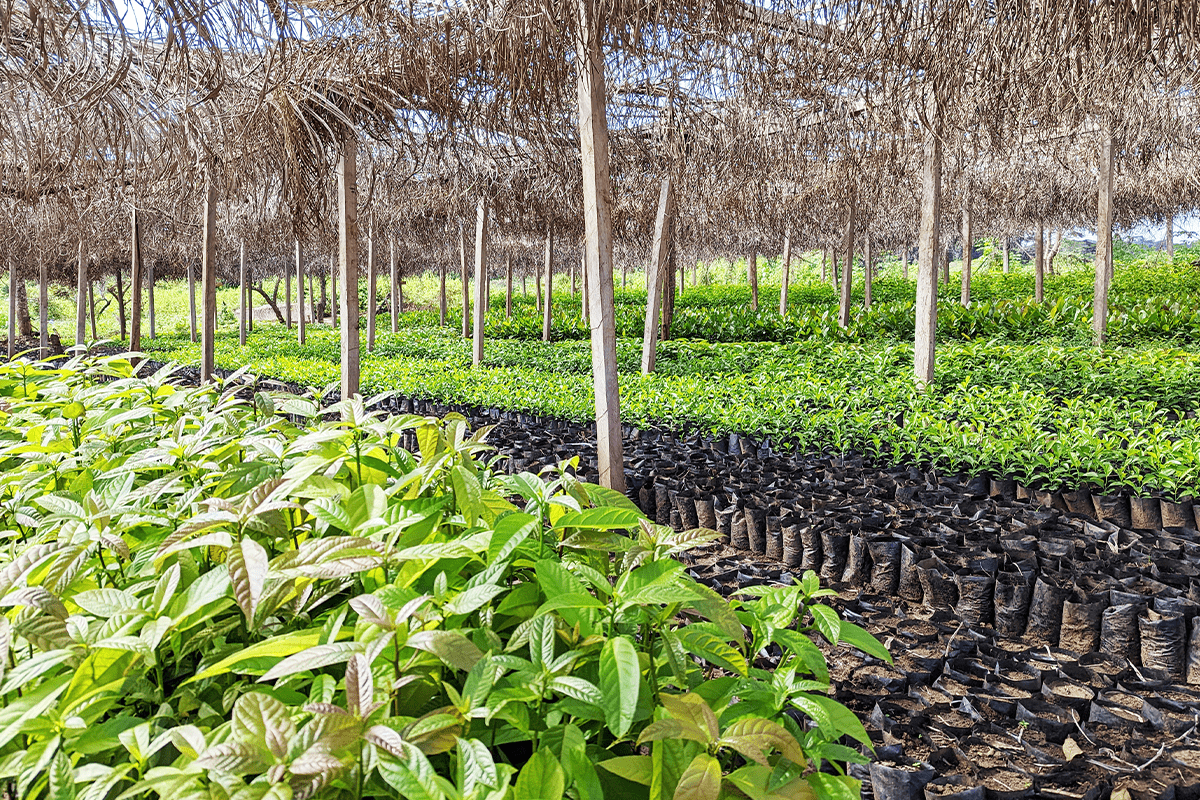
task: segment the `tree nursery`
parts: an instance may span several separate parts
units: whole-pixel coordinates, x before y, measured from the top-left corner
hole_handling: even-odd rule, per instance
[[[1189,230],[1200,207],[1200,3],[1162,0],[13,0],[0,5],[0,616],[0,797],[4,800],[1016,800],[1200,800],[1200,249]]]

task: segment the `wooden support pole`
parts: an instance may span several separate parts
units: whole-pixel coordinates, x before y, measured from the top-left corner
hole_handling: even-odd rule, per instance
[[[1173,225],[1174,215],[1168,215],[1166,222],[1166,239],[1165,244],[1167,257],[1168,261],[1173,262],[1174,258]]]
[[[907,245],[902,248],[902,278],[907,281],[909,278],[909,249]]]
[[[527,284],[527,274],[523,271],[521,275],[521,293],[522,297],[528,297]]]
[[[374,235],[373,217],[370,217],[368,227],[367,289],[368,294],[366,311],[367,315],[367,352],[373,352],[375,345],[377,306],[376,298],[377,284],[377,262]]]
[[[534,289],[535,311],[541,313],[542,303],[542,265],[534,261]]]
[[[297,340],[299,345],[304,345],[306,341],[305,281],[305,275],[301,247],[298,237],[295,243],[295,267],[297,282],[297,300],[298,306],[297,329]]]
[[[843,250],[844,258],[840,294],[839,317],[839,326],[844,329],[849,326],[852,285],[856,219],[856,198],[851,195],[843,241]]]
[[[483,361],[485,320],[488,286],[487,264],[488,250],[488,203],[482,195],[477,202],[474,257],[475,261],[475,298],[472,357],[474,365],[478,365]]]
[[[76,316],[75,345],[81,347],[86,346],[86,337],[87,305],[89,282],[86,246],[82,236],[78,246],[77,275],[77,293]],[[12,321],[10,312],[10,326]]]
[[[389,298],[390,302],[390,330],[392,334],[398,333],[398,316],[401,303],[399,294],[400,290],[399,268],[395,250],[395,239],[390,239],[390,272],[389,276],[390,284]]]
[[[1004,274],[1010,274],[1010,252],[1009,239],[1006,237],[1001,239],[1002,245],[1002,268]]]
[[[627,288],[628,263],[626,259],[622,259],[621,270],[621,285],[623,289]]]
[[[140,352],[142,343],[141,330],[142,312],[142,293],[144,279],[138,213],[136,207],[131,210],[131,272],[130,351],[135,352]]]
[[[827,277],[828,251],[823,249],[822,251],[821,270],[821,281],[822,283],[826,281]]]
[[[785,234],[783,255],[782,260],[782,270],[779,309],[780,316],[786,315],[787,311],[788,296],[790,277],[791,245],[790,233]]]
[[[542,339],[546,342],[551,341],[552,318],[553,265],[553,235],[551,225],[547,222],[546,229],[544,255],[545,291],[543,310],[543,320]]]
[[[589,297],[593,376],[596,411],[597,461],[600,485],[624,493],[625,487],[615,336],[611,210],[612,195],[609,168],[609,152],[603,55],[601,51],[601,38],[606,26],[597,0],[578,0],[579,22],[578,55],[577,59],[579,120],[583,183],[586,262],[591,290]]]
[[[1036,234],[1034,267],[1035,277],[1035,302],[1042,303],[1044,296],[1044,292],[1045,236],[1044,225],[1039,223]]]
[[[358,282],[359,254],[357,211],[357,142],[351,135],[342,141],[342,150],[338,162],[339,266],[341,310],[340,334],[341,344],[341,395],[344,400],[360,394],[360,382]]]
[[[512,315],[513,279],[513,271],[512,256],[510,252],[506,259],[506,303],[505,307],[506,313],[506,318],[511,319]]]
[[[672,179],[668,176],[661,181],[651,260],[647,273],[647,303],[645,315],[641,368],[643,375],[654,372],[660,313],[660,305],[666,267],[668,263],[672,237],[673,193]]]
[[[201,343],[201,382],[207,382],[212,380],[215,367],[215,338],[217,315],[216,284],[216,217],[217,195],[216,186],[210,174],[206,179],[201,279],[202,298]]]
[[[462,331],[463,338],[471,338],[471,323],[468,268],[467,264],[466,243],[464,229],[460,222],[459,233],[460,265],[461,293]]]
[[[937,316],[937,285],[938,261],[942,256],[939,238],[941,203],[941,164],[942,156],[941,141],[936,131],[927,129],[924,134],[921,194],[921,213],[918,246],[914,363],[916,385],[926,387],[933,381],[935,368],[935,351]]]
[[[1094,343],[1098,346],[1104,343],[1106,336],[1109,292],[1113,276],[1112,233],[1114,211],[1113,198],[1113,140],[1111,132],[1106,129],[1099,156],[1099,177],[1097,223],[1097,241],[1094,265],[1095,270],[1093,316]]]
[[[871,309],[873,299],[872,295],[873,281],[873,253],[869,233],[865,236],[864,259],[864,308]]]
[[[973,241],[971,212],[969,208],[963,208],[962,213],[962,246],[963,250],[962,257],[960,303],[965,307],[969,307],[971,298],[972,257]]]
[[[757,311],[759,306],[758,281],[757,262],[758,248],[753,246],[747,256],[747,275],[751,293],[751,311]]]
[[[239,284],[240,290],[239,343],[243,348],[246,344],[247,326],[250,314],[249,305],[250,296],[247,281],[246,244],[243,239],[239,247]]]

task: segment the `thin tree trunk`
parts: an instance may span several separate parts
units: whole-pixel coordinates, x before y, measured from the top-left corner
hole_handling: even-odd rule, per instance
[[[623,494],[625,490],[622,435],[615,340],[611,211],[611,190],[603,55],[601,49],[601,33],[608,27],[598,0],[579,0],[578,53],[577,58],[579,121],[583,183],[586,262],[591,290],[589,294],[594,392],[596,413],[597,461],[600,484]]]
[[[921,207],[915,314],[915,343],[914,354],[915,380],[918,386],[925,387],[933,381],[935,370],[935,352],[937,317],[937,280],[938,260],[942,255],[939,239],[941,192],[941,140],[935,130],[926,130],[924,134]]]
[[[965,307],[969,307],[971,298],[972,256],[972,225],[971,212],[969,208],[964,208],[962,212],[962,241],[963,253],[962,258],[961,281],[960,302]]]
[[[1054,266],[1055,259],[1059,253],[1065,237],[1065,231],[1059,228],[1054,235],[1054,242],[1047,255],[1046,262],[1046,273],[1051,276],[1055,275]]]
[[[828,250],[822,250],[821,273],[821,282],[824,283],[827,279]]]
[[[488,252],[488,217],[489,209],[486,199],[481,196],[477,202],[475,236],[475,300],[472,355],[474,365],[478,365],[483,361],[484,343],[484,330],[488,288],[487,262]]]
[[[217,315],[216,290],[216,207],[217,203],[216,188],[211,176],[206,179],[207,183],[204,210],[202,281],[202,323],[201,338],[202,342],[201,375],[201,382],[211,381],[215,367],[215,338]]]
[[[339,271],[341,282],[341,395],[344,400],[360,394],[359,315],[357,287],[358,277],[357,174],[357,140],[348,136],[342,143],[342,150],[338,163],[339,259]]]
[[[1010,274],[1010,250],[1008,237],[1001,239],[1003,251],[1003,274]]]
[[[909,280],[909,249],[907,245],[902,248],[902,277],[905,281]]]
[[[670,176],[662,180],[661,185],[650,264],[647,274],[647,303],[645,315],[641,368],[642,374],[651,374],[655,369],[657,337],[659,331],[660,309],[664,270],[667,265],[671,243],[673,203],[673,188]]]
[[[1168,261],[1173,262],[1174,258],[1173,225],[1173,215],[1169,215],[1166,221],[1166,239],[1165,244]]]

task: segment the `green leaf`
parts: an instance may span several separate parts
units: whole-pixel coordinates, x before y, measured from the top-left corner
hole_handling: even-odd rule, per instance
[[[711,740],[702,728],[689,720],[682,720],[669,718],[654,721],[645,728],[638,737],[637,744],[640,745],[646,742],[683,740],[692,741],[705,745],[709,744]]]
[[[591,483],[581,483],[593,505],[597,507],[612,507],[634,512],[640,516],[644,516],[634,503],[624,493]]]
[[[236,652],[212,665],[185,681],[184,685],[231,672],[240,672],[239,667],[255,659],[268,658],[282,659],[313,647],[320,642],[322,631],[318,630],[299,631],[272,638],[260,643]]]
[[[861,722],[850,710],[840,703],[826,696],[806,693],[798,693],[796,697],[803,697],[810,701],[819,705],[824,709],[837,736],[846,735],[868,746],[872,746],[871,741]]]
[[[835,610],[823,605],[815,604],[809,607],[813,617],[814,623],[819,632],[823,635],[830,644],[837,644],[840,635],[841,621]]]
[[[674,794],[674,800],[717,800],[720,788],[722,774],[719,762],[707,753],[702,753],[696,756],[680,777],[679,782]]]
[[[689,721],[699,729],[707,733],[708,737],[706,743],[715,741],[719,734],[719,724],[715,714],[703,697],[697,694],[690,692],[682,695],[660,694],[660,700],[668,712],[676,719]]]
[[[833,775],[817,772],[807,776],[808,783],[819,800],[859,800],[862,792],[860,781],[851,777],[842,775]]]
[[[712,664],[725,668],[743,677],[748,675],[748,664],[740,652],[719,637],[711,633],[693,628],[684,628],[679,634],[680,642],[687,651],[704,659]]]
[[[652,780],[652,765],[650,756],[641,755],[621,756],[598,762],[598,766],[625,779],[638,784],[649,786]]]
[[[595,530],[629,530],[637,527],[639,520],[645,518],[642,513],[634,509],[609,506],[568,512],[558,519],[554,526],[556,530],[568,528],[581,528]]]
[[[847,643],[863,652],[885,661],[890,664],[894,662],[892,656],[880,642],[866,630],[855,624],[841,619],[838,640]]]
[[[463,516],[469,526],[474,526],[484,511],[482,499],[482,492],[479,481],[470,471],[460,464],[456,464],[451,470],[450,475],[457,509]]]
[[[492,788],[498,788],[499,776],[494,760],[486,744],[479,740],[458,738],[457,743],[461,776],[459,781],[464,795],[470,795],[477,785]]]
[[[548,749],[539,749],[525,764],[518,775],[513,790],[513,800],[561,800],[565,789],[565,778],[561,765]]]
[[[76,796],[74,777],[70,762],[63,750],[59,749],[55,753],[50,764],[47,800],[73,800]]]
[[[269,567],[268,556],[262,545],[252,539],[247,538],[231,547],[227,556],[227,563],[235,598],[245,617],[247,626],[253,626],[254,616],[263,592]]]
[[[632,642],[624,637],[614,637],[606,642],[600,656],[600,688],[606,725],[619,740],[628,733],[636,713],[639,696],[640,678],[640,667],[636,650]]]
[[[479,648],[462,634],[456,631],[431,630],[416,633],[409,637],[407,644],[411,647],[432,653],[449,666],[468,672],[483,655]]]

